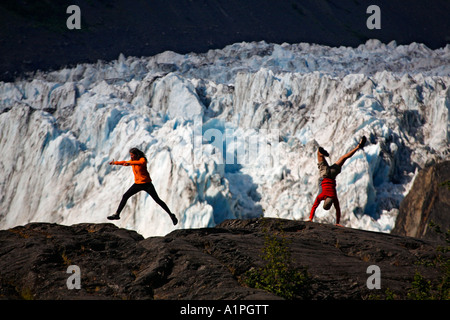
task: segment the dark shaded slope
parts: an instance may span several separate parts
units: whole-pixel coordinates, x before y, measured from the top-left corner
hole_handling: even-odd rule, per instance
[[[23,72],[61,68],[65,65],[115,59],[122,53],[126,56],[149,56],[168,50],[172,50],[180,53],[203,52],[213,48],[220,48],[236,42],[264,40],[268,42],[279,43],[287,42],[291,43],[306,42],[335,46],[356,46],[373,37],[387,43],[395,39],[398,44],[423,43],[432,48],[444,47],[450,40],[450,21],[447,14],[450,10],[450,2],[443,0],[419,0],[401,1],[379,0],[374,1],[362,0],[295,0],[283,1],[261,0],[194,1],[180,0],[143,0],[129,1],[121,0],[95,1],[83,0],[43,1],[5,0],[0,3],[0,79],[9,81]],[[69,16],[66,12],[67,6],[77,4],[81,10],[81,30],[67,30],[66,21]],[[369,30],[366,26],[366,21],[369,16],[366,12],[368,6],[375,4],[381,8],[381,30]]]

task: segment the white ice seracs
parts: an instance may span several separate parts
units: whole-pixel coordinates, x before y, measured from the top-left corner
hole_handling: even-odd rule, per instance
[[[368,146],[346,162],[337,180],[337,190],[342,211],[342,222],[345,226],[388,232],[393,228],[400,201],[408,191],[417,169],[449,155],[450,46],[433,51],[418,43],[406,46],[370,41],[356,48],[333,48],[309,44],[240,43],[202,54],[179,55],[170,51],[148,58],[123,57],[109,63],[81,64],[74,68],[34,75],[33,79],[0,84],[0,228],[7,228],[32,221],[43,221],[67,224],[86,222],[108,222],[105,217],[114,212],[122,195],[133,182],[131,168],[109,166],[108,161],[128,159],[128,148],[136,146],[143,149],[150,161],[148,168],[159,195],[178,216],[180,222],[177,228],[211,227],[227,218],[248,218],[262,215],[292,219],[306,219],[318,190],[316,151],[320,144],[330,152],[330,163],[355,146],[362,135],[368,136]],[[163,235],[174,229],[168,215],[144,192],[129,200],[117,225],[137,230],[145,236]],[[320,206],[316,214],[316,221],[334,223],[334,209],[325,212]]]

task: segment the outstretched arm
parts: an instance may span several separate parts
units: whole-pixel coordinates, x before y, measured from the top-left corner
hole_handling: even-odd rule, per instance
[[[313,205],[310,212],[309,221],[311,221],[312,223],[315,213],[315,212],[321,201],[321,199],[317,196]]]
[[[146,163],[146,162],[145,158],[140,158],[139,160],[135,160],[123,161],[128,165],[142,165]]]
[[[112,161],[108,164],[113,165],[121,165],[125,166],[134,165],[142,165],[146,163],[146,162],[145,158],[142,158],[138,160],[120,161]]]
[[[335,207],[336,211],[336,225],[339,225],[341,214],[340,206],[339,201],[337,197],[336,197],[333,199],[333,203]]]
[[[115,160],[112,161],[108,164],[113,165],[119,165],[128,166],[131,164],[128,164],[128,161],[113,161]]]

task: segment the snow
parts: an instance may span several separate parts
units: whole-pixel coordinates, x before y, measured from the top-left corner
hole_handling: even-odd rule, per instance
[[[122,195],[134,183],[130,167],[108,166],[110,160],[127,160],[130,147],[142,148],[149,160],[148,168],[158,194],[177,215],[180,222],[175,228],[168,216],[146,193],[140,193],[129,200],[117,225],[135,230],[147,237],[166,234],[177,228],[193,228],[213,226],[226,219],[264,216],[306,220],[318,190],[317,149],[319,145],[330,151],[330,164],[355,146],[362,135],[368,136],[368,145],[346,162],[336,182],[342,213],[341,223],[349,227],[386,232],[392,230],[401,200],[407,193],[419,168],[449,157],[450,45],[435,51],[416,43],[406,46],[371,40],[356,48],[343,47],[335,48],[305,43],[295,44],[239,43],[205,53],[181,55],[170,51],[151,57],[126,57],[122,55],[115,61],[86,64],[51,72],[37,72],[30,78],[0,85],[0,228],[4,229],[34,221],[54,222],[64,224],[109,222],[105,217],[115,212]],[[335,223],[334,209],[326,211],[318,207],[315,222]]]

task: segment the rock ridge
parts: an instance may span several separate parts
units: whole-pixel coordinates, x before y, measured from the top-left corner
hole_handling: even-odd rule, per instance
[[[388,288],[400,299],[405,299],[416,270],[435,283],[442,275],[438,268],[428,266],[424,261],[431,261],[439,255],[436,249],[442,242],[340,227],[325,224],[270,218],[258,218],[244,220],[227,220],[213,228],[189,229],[176,230],[165,236],[144,238],[135,231],[119,228],[112,224],[79,224],[68,226],[46,223],[33,223],[0,231],[0,299],[35,299],[39,300],[56,299],[123,299],[206,300],[281,299],[274,294],[247,286],[243,280],[248,270],[263,266],[262,251],[266,235],[273,234],[285,237],[288,241],[294,267],[306,268],[311,280],[311,299],[367,299],[378,295],[382,297]],[[378,265],[381,271],[381,290],[368,290],[366,283],[368,278],[367,269],[369,265]],[[80,269],[80,289],[68,289],[67,280],[71,275],[66,272],[69,265],[77,265]]]

